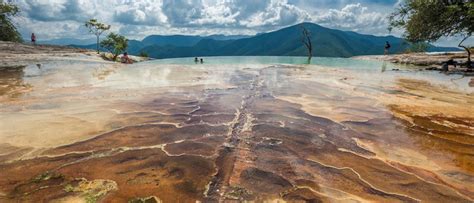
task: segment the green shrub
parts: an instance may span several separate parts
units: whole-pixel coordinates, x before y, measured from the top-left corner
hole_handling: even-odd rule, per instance
[[[113,55],[112,60],[115,61],[116,61],[118,56],[126,50],[128,46],[128,39],[125,38],[125,37],[118,34],[112,33],[110,33],[107,37],[107,38],[103,40],[100,44],[103,48],[107,49]]]
[[[147,53],[143,51],[141,52],[140,52],[139,56],[142,57],[148,58],[149,57],[148,53]]]
[[[425,42],[414,42],[416,43],[411,43],[409,47],[405,50],[405,53],[415,53],[426,52],[428,50],[429,46],[429,44]]]
[[[0,41],[6,41],[21,42],[23,41],[20,34],[15,26],[11,21],[11,17],[16,15],[19,11],[19,9],[16,5],[2,1],[0,1]]]

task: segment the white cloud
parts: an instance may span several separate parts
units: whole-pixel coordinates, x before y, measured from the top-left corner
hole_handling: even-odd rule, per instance
[[[457,47],[464,37],[465,36],[456,36],[452,37],[448,37],[450,38],[443,37],[440,39],[435,43],[434,44],[438,46],[450,46]],[[469,38],[463,42],[463,45],[466,46],[470,47],[474,47],[474,37],[471,37]]]
[[[390,12],[386,12],[382,13],[370,11],[367,7],[363,6],[359,3],[355,4],[349,4],[345,6],[340,10],[334,9],[330,9],[326,12],[315,16],[313,20],[321,25],[344,30],[349,30],[369,34],[387,34],[388,21],[387,17]]]
[[[19,0],[16,1],[22,10],[23,13],[27,16],[38,21],[50,22],[51,21],[58,21],[73,20],[82,21],[92,16],[96,15],[96,8],[94,4],[87,0]]]
[[[276,26],[278,27],[290,25],[300,22],[310,20],[309,14],[294,5],[288,4],[287,0],[271,0],[269,4],[266,7],[266,8],[257,12],[252,15],[247,19],[243,19],[240,23],[241,26],[250,27],[267,27]]]
[[[52,22],[36,21],[32,21],[31,19],[24,17],[15,18],[17,26],[25,38],[28,38],[31,33],[36,33],[39,40],[56,38],[63,37],[74,37],[80,39],[85,38],[80,36],[88,34],[84,27],[82,30],[82,24],[74,23],[69,22],[71,21],[56,21]]]
[[[236,10],[231,1],[219,1],[217,2],[203,2],[202,10],[200,18],[193,21],[191,23],[199,25],[211,25],[230,26],[235,25],[238,20],[238,16],[241,14],[240,11]]]
[[[21,7],[21,16],[15,18],[21,32],[27,38],[32,31],[44,39],[68,37],[84,39],[88,37],[87,31],[83,26],[84,21],[91,18],[95,18],[102,22],[112,25],[112,31],[122,33],[128,37],[137,39],[152,34],[252,34],[270,31],[305,21],[314,22],[326,27],[359,32],[367,34],[384,35],[388,34],[387,29],[388,24],[387,15],[392,12],[398,0],[338,0],[247,0],[12,0]],[[401,31],[396,31],[394,35],[400,35]]]
[[[162,9],[164,13],[168,18],[168,23],[173,26],[181,27],[185,27],[190,26],[192,22],[200,18],[203,5],[202,0],[163,0],[163,4]]]
[[[208,34],[221,33],[246,34],[272,30],[310,19],[308,13],[291,4],[286,0],[271,0],[265,1],[243,0],[238,1],[233,0],[113,0],[15,0],[22,10],[21,17],[16,18],[22,32],[26,37],[31,32],[42,33],[44,37],[50,38],[61,37],[83,37],[84,30],[81,26],[87,19],[95,18],[108,24],[112,24],[113,29],[134,38],[142,37],[147,33],[151,33],[182,32],[181,34]]]
[[[160,0],[148,0],[146,1],[134,1],[126,2],[122,4],[115,7],[114,18],[115,21],[121,23],[129,25],[148,25],[152,26],[157,25],[163,25],[168,21],[167,16],[163,14],[162,8],[163,2]]]

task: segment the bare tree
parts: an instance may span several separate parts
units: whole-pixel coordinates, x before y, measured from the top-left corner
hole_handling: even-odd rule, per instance
[[[308,61],[311,61],[311,59],[313,55],[313,50],[311,38],[311,32],[303,26],[301,26],[302,28],[302,41],[305,46],[306,46],[308,53]]]
[[[89,30],[90,33],[94,34],[97,38],[97,51],[98,55],[100,53],[99,48],[100,35],[104,32],[110,29],[111,26],[99,22],[95,19],[91,19],[85,23],[85,25]]]

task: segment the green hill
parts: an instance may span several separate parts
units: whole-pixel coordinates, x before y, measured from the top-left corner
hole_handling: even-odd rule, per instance
[[[336,57],[348,57],[360,55],[372,55],[383,54],[386,40],[392,45],[391,53],[399,53],[404,51],[411,45],[402,39],[391,36],[386,36],[382,37],[370,35],[365,35],[357,33],[326,28],[313,23],[303,23],[276,31],[258,35],[253,37],[234,40],[229,40],[221,41],[209,39],[202,40],[193,46],[188,47],[172,46],[157,46],[147,47],[144,49],[151,57],[158,58],[188,57],[199,56],[253,56],[257,55],[262,56],[306,56],[307,52],[301,41],[301,26],[303,26],[311,32],[314,50],[313,56]],[[453,51],[459,49],[453,48],[443,48],[430,46],[429,51]]]
[[[411,46],[403,39],[392,36],[378,36],[359,34],[359,33],[326,28],[312,23],[304,23],[292,26],[277,31],[261,34],[251,37],[237,39],[230,37],[215,37],[185,36],[181,35],[165,36],[153,35],[146,38],[142,41],[130,41],[128,52],[132,54],[138,54],[145,51],[150,57],[157,58],[195,57],[204,56],[306,56],[308,52],[301,41],[302,25],[310,31],[313,44],[313,55],[327,57],[348,57],[360,55],[376,55],[383,54],[385,42],[388,41],[392,46],[391,53],[401,53]],[[454,48],[449,48],[430,46],[427,51],[457,51],[460,49]]]

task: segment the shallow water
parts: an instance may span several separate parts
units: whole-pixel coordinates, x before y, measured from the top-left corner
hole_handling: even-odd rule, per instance
[[[384,62],[377,61],[363,60],[347,58],[340,58],[318,57],[314,57],[309,63],[307,57],[276,56],[227,56],[225,57],[203,57],[203,64],[250,64],[265,64],[269,65],[280,64],[303,65],[316,65],[349,69],[379,70],[383,68],[398,68],[402,67],[394,64],[386,63],[384,67]],[[196,63],[193,58],[171,58],[169,59],[164,59],[148,61],[147,63],[152,64],[177,64],[186,65],[201,64],[200,62]]]
[[[406,67],[382,62],[331,58],[313,58],[312,64],[304,64],[306,59],[299,57],[210,57],[202,64],[194,64],[193,58],[160,60],[130,65],[67,60],[0,70],[0,198],[1,202],[32,201],[75,201],[93,199],[107,202],[124,201],[152,196],[166,202],[183,202],[233,200],[266,200],[342,202],[410,202],[415,201],[438,202],[472,202],[474,197],[474,130],[473,89],[467,85],[470,79],[422,71],[415,67]]]

